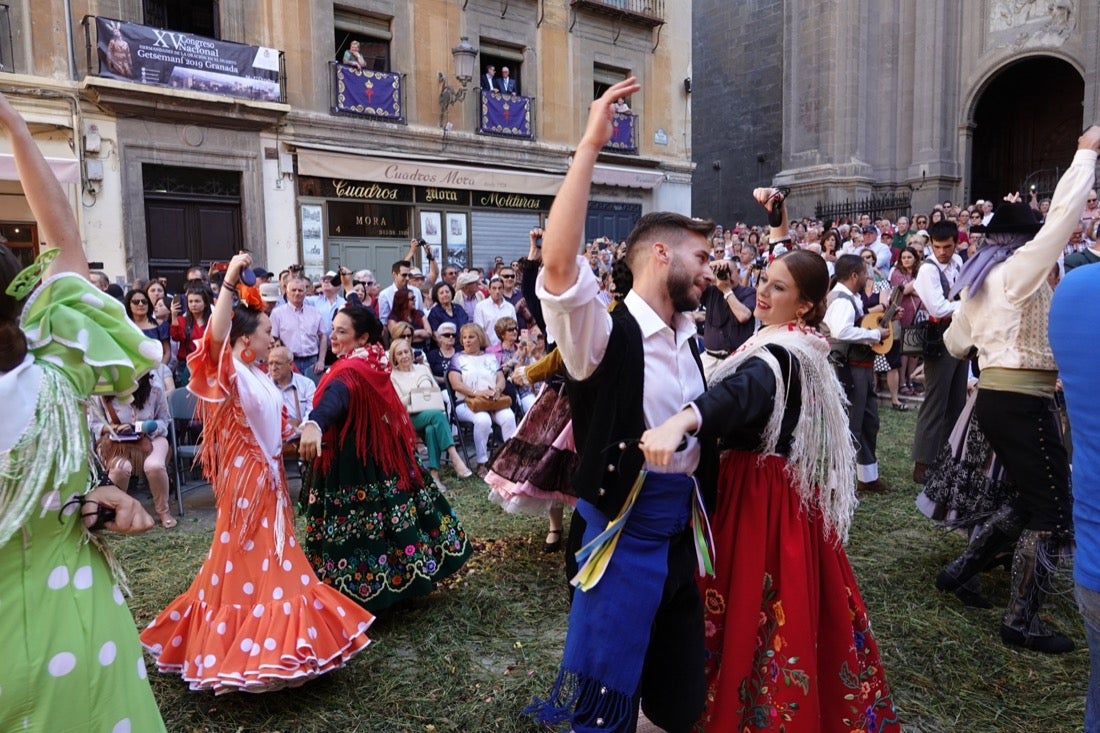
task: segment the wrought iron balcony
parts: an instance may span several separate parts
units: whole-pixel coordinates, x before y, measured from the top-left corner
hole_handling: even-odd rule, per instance
[[[481,89],[478,128],[479,133],[515,138],[532,139],[534,135],[534,124],[533,117],[534,111],[533,98],[515,94],[509,94]]]
[[[576,9],[583,9],[637,23],[644,26],[653,27],[665,24],[665,0],[570,0],[570,5]]]
[[[333,111],[397,122],[405,122],[403,74],[362,70],[352,66],[330,62],[333,69]]]
[[[632,113],[620,113],[616,112],[613,117],[612,122],[613,127],[611,140],[603,149],[608,152],[634,154],[638,154],[638,128],[639,124],[637,116]]]

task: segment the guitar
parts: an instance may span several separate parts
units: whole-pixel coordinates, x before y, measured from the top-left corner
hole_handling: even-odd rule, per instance
[[[885,310],[880,313],[869,313],[862,318],[860,326],[866,329],[875,329],[882,328],[884,324],[889,324],[887,336],[879,343],[870,345],[871,351],[882,356],[889,352],[893,345],[896,337],[893,319],[904,293],[904,286],[897,286],[892,292],[889,303]]]

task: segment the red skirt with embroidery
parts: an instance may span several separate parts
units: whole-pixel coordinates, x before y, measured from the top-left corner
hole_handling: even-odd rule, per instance
[[[716,543],[715,577],[699,580],[705,606],[707,705],[696,729],[715,732],[772,730],[813,732],[898,731],[900,726],[867,614],[844,550],[837,542],[825,538],[820,515],[803,509],[798,495],[785,474],[785,458],[731,450],[723,456],[719,478],[718,507],[711,519]]]

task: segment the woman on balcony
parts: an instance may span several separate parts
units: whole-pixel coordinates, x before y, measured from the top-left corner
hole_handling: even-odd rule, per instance
[[[344,52],[342,62],[343,64],[354,67],[360,71],[366,70],[368,64],[360,51],[360,42],[357,40],[352,40],[348,49]]]

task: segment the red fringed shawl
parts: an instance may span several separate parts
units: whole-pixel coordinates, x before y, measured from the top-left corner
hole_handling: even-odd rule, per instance
[[[328,385],[339,380],[350,392],[347,417],[342,425],[330,425],[323,434],[324,441],[333,448],[322,452],[319,458],[321,472],[327,472],[331,466],[336,446],[343,446],[349,434],[353,435],[357,458],[363,461],[373,460],[384,474],[396,477],[399,488],[407,491],[423,481],[415,459],[416,435],[407,409],[394,390],[384,363],[378,359],[378,355],[369,353],[364,357],[357,354],[338,359],[321,381],[315,395],[315,404],[319,404]]]

